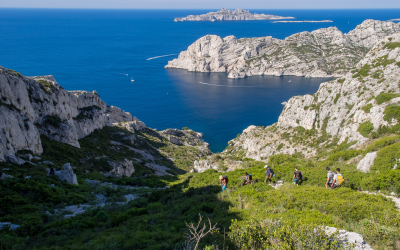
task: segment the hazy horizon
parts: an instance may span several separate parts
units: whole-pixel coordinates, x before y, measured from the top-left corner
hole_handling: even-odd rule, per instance
[[[260,0],[238,1],[240,0],[194,0],[190,1],[182,0],[172,0],[168,1],[156,0],[116,0],[112,1],[104,0],[60,0],[56,1],[52,0],[39,0],[35,1],[27,0],[16,0],[12,1],[0,0],[0,8],[41,8],[74,9],[167,9],[193,9],[216,10],[223,8],[234,9],[238,8],[247,9],[336,9],[395,9],[400,8],[400,1],[386,0],[379,1],[371,0],[355,0],[351,1],[345,0],[330,0],[326,1],[314,0],[306,0],[302,1],[292,0],[272,0],[267,2]]]

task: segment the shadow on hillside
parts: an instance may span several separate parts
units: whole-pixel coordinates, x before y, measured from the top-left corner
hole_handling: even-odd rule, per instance
[[[166,189],[160,189],[131,201],[126,205],[109,204],[102,208],[98,207],[75,217],[58,222],[38,225],[36,221],[28,222],[22,227],[7,236],[7,242],[0,241],[4,249],[26,249],[61,248],[67,245],[92,249],[181,249],[188,231],[186,223],[198,223],[200,213],[208,227],[208,217],[213,225],[217,222],[218,232],[209,235],[202,239],[200,247],[202,249],[207,245],[217,244],[221,246],[230,244],[224,241],[224,231],[228,231],[232,219],[238,219],[238,214],[229,212],[230,202],[221,199],[221,188],[217,186],[206,186],[197,188],[191,187],[191,179],[189,178],[183,182]],[[8,233],[0,230],[0,239]]]

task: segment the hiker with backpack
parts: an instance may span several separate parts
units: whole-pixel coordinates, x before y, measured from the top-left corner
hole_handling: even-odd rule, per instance
[[[326,167],[326,171],[328,172],[327,174],[327,178],[326,185],[325,183],[326,188],[330,188],[331,187],[333,182],[334,174],[330,169],[329,167]]]
[[[267,181],[272,182],[272,177],[274,177],[274,173],[272,169],[271,170],[270,166],[266,165],[265,166],[264,168],[266,169],[266,177],[264,183],[267,183]]]
[[[295,170],[293,178],[293,184],[297,184],[298,187],[300,185],[303,178],[301,171],[298,170],[296,166],[295,169]]]
[[[242,176],[245,178],[243,184],[244,185],[246,185],[250,183],[252,179],[252,174],[247,174],[249,173],[245,172],[245,176]]]
[[[227,176],[226,175],[224,176],[221,175],[219,178],[221,182],[222,192],[224,192],[224,191],[227,187],[228,181],[229,181]]]
[[[344,178],[342,174],[340,172],[340,168],[337,168],[336,171],[337,173],[334,175],[332,184],[331,189],[333,189],[341,186],[344,182]]]

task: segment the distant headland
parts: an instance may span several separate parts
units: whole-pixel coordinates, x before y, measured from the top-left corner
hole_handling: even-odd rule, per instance
[[[190,21],[213,21],[211,22],[220,21],[229,21],[250,20],[271,20],[290,19],[294,19],[294,17],[287,17],[265,14],[259,14],[255,13],[253,14],[248,11],[239,8],[235,10],[230,10],[223,8],[216,12],[211,12],[206,14],[198,15],[190,15],[186,17],[180,18],[175,18],[174,20],[175,22]]]

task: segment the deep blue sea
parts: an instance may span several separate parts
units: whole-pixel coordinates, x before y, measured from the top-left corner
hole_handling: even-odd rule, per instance
[[[223,73],[197,73],[174,69],[163,69],[166,64],[200,37],[209,34],[223,36],[234,35],[239,38],[247,37],[271,36],[281,39],[298,32],[333,26],[338,27],[342,32],[347,32],[366,19],[387,20],[400,17],[400,9],[388,10],[250,10],[254,12],[295,17],[299,20],[333,20],[333,23],[273,23],[267,21],[195,22],[174,23],[172,19],[193,14],[200,14],[216,10],[100,10],[44,9],[0,9],[0,65],[20,72],[25,75],[39,75],[52,74],[66,90],[96,90],[108,104],[120,107],[136,116],[150,127],[159,129],[188,127],[203,133],[205,140],[209,142],[213,151],[221,151],[227,146],[227,142],[250,125],[269,125],[276,122],[283,107],[280,103],[287,100],[292,96],[315,92],[321,83],[328,79],[308,79],[300,77],[271,77],[255,76],[244,79],[231,80]],[[150,58],[170,54],[174,55],[146,60]],[[131,83],[131,76],[135,81]]]

